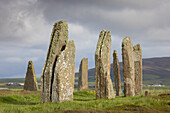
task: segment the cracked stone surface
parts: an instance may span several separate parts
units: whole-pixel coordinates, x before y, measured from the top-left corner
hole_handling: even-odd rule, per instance
[[[88,89],[88,58],[83,58],[81,61],[79,68],[79,75],[78,82],[78,86],[77,90],[80,91],[87,91]]]
[[[110,56],[111,40],[111,33],[110,31],[106,31],[102,30],[100,33],[95,54],[95,71],[96,87],[96,99],[105,98],[109,99],[111,98],[115,98],[115,95],[113,90],[113,86],[110,76]]]
[[[141,95],[142,93],[142,87],[143,89],[142,80],[142,49],[140,45],[141,44],[138,44],[134,46],[133,49],[134,64],[135,74],[135,95]]]
[[[33,91],[38,91],[38,86],[36,78],[34,66],[32,61],[29,61],[28,64],[27,71],[25,79],[24,88],[24,90]]]
[[[135,96],[135,80],[134,67],[133,52],[133,45],[131,41],[130,37],[127,37],[123,39],[122,46],[122,52],[123,68],[124,84],[124,96],[126,97],[130,97]]]
[[[53,27],[52,32],[50,39],[49,50],[48,48],[47,57],[42,71],[41,78],[41,102],[43,103],[47,102],[51,102],[52,100],[52,86],[54,78],[54,73],[55,65],[57,58],[65,48],[66,44],[67,44],[68,36],[68,25],[65,20],[57,22],[56,22]]]
[[[124,83],[124,92],[126,97],[129,97],[137,95],[141,95],[142,93],[142,49],[140,45],[141,44],[138,44],[133,47],[133,45],[131,41],[130,37],[127,37],[123,40],[122,45],[122,50],[123,66]]]
[[[54,74],[54,80],[52,86],[52,99],[51,97],[52,102],[60,102],[69,101],[73,101],[74,82],[75,76],[75,47],[74,42],[73,40],[69,40],[65,48],[57,58],[55,65]]]
[[[121,96],[122,91],[121,90],[121,79],[120,72],[119,63],[118,56],[116,50],[114,50],[113,57],[113,67],[114,77],[114,81],[116,90],[116,94],[117,96]]]

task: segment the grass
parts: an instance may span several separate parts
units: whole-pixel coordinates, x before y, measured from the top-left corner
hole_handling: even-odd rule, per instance
[[[0,83],[2,83],[15,82],[24,83],[25,82],[25,78],[9,78],[5,79],[0,79]],[[39,77],[35,79],[38,81],[36,82],[40,83],[41,82],[41,78]]]
[[[0,79],[0,83],[3,83],[6,82],[4,83],[9,82],[21,82],[22,83],[26,80],[23,78],[10,78],[8,79]]]
[[[0,88],[4,88],[15,89],[23,89],[24,86],[12,86],[0,85]]]
[[[170,90],[150,90],[151,96],[146,97],[142,95],[133,97],[126,97],[120,96],[113,99],[102,99],[96,100],[95,98],[95,94],[91,91],[85,91],[79,92],[75,91],[74,94],[74,98],[73,102],[53,103],[43,103],[45,104],[40,103],[40,92],[34,92],[18,90],[6,90],[8,91],[3,90],[5,91],[0,91],[0,113],[33,113],[31,112],[38,113],[42,113],[65,112],[70,113],[81,112],[85,113],[92,112],[123,112],[121,113],[128,112],[156,112],[160,113],[165,112],[170,112],[170,95],[166,95],[158,96],[160,94],[166,94],[170,93]]]
[[[170,81],[169,83],[170,79],[170,78],[159,78],[161,77],[157,75],[147,74],[143,74],[143,82],[145,85],[154,84],[160,83],[161,84],[168,86],[170,86]]]
[[[160,76],[149,74],[144,74],[143,76],[143,80],[148,80],[146,81],[156,79],[158,80],[160,77]]]

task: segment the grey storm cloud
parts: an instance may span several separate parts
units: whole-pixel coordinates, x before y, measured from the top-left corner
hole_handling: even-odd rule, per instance
[[[129,1],[123,0],[85,0],[87,1],[81,0],[80,1],[74,0],[64,0],[66,1],[60,0],[57,1],[53,0],[47,1],[43,0],[45,1],[40,1],[40,5],[45,7],[44,8],[43,12],[46,20],[51,23],[51,22],[56,20],[57,19],[65,19],[72,23],[77,23],[92,32],[99,33],[100,30],[105,29],[111,30],[112,33],[114,38],[114,35],[118,36],[122,38],[128,35],[132,37],[135,42],[137,42],[141,41],[141,42],[145,41],[144,46],[161,45],[160,42],[166,42],[161,44],[163,47],[166,43],[166,47],[168,45],[167,41],[170,41],[169,35],[170,27],[170,21],[169,23],[170,17],[169,13],[170,7],[170,1],[166,0],[148,0],[144,1],[128,0]]]
[[[89,68],[94,67],[94,55],[99,34],[102,29],[110,30],[112,34],[112,52],[115,48],[118,52],[119,58],[121,62],[121,42],[124,37],[130,36],[134,44],[140,43],[143,49],[143,58],[152,57],[170,56],[170,51],[168,51],[170,48],[170,17],[169,13],[170,9],[170,0],[101,0],[14,0],[1,0],[0,3],[0,46],[0,77],[25,77],[26,69],[27,64],[28,60],[33,60],[35,65],[35,69],[38,76],[40,76],[41,72],[43,66],[45,61],[48,48],[49,40],[51,33],[52,27],[55,21],[64,20],[68,21],[69,29],[69,40],[74,40],[76,47],[76,71],[78,71],[79,64],[81,59],[85,57],[89,58]],[[10,69],[12,71],[7,71]]]

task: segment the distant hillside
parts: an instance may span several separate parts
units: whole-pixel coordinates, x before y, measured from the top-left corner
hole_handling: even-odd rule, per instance
[[[160,58],[153,58],[143,59],[143,82],[145,85],[155,83],[162,83],[162,84],[170,86],[170,57],[164,57]],[[88,76],[89,84],[90,86],[94,86],[95,78],[95,68],[93,68],[88,70],[89,78]],[[22,82],[22,83],[26,80],[23,78],[15,78],[11,79],[0,79],[0,83],[13,82]],[[120,67],[121,79],[123,82],[123,69],[122,64],[120,61]],[[111,63],[111,77],[114,82],[113,75],[113,66]],[[77,84],[78,77],[78,73],[75,74],[75,79],[76,83],[74,84]],[[38,83],[40,84],[40,78],[37,78]]]
[[[170,85],[170,57],[164,57],[160,58],[153,58],[143,59],[143,78],[144,84],[159,83],[165,84],[166,85]],[[93,68],[88,70],[89,78],[89,82],[91,82],[95,81],[95,68]],[[123,71],[122,62],[120,62],[120,67],[121,79],[123,82]],[[113,75],[113,64],[111,64],[111,77],[114,82]],[[78,73],[76,73],[76,76],[78,76]]]

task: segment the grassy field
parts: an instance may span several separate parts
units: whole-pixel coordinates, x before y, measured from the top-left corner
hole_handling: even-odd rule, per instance
[[[57,113],[94,113],[98,112],[105,113],[105,112],[110,113],[115,113],[119,112],[122,113],[126,112],[129,113],[134,112],[139,113],[137,112],[150,113],[169,113],[170,111],[170,95],[166,95],[170,93],[170,86],[162,87],[150,87],[146,85],[143,86],[143,92],[146,90],[150,92],[151,95],[148,98],[143,95],[132,97],[123,97],[123,95],[119,97],[117,97],[113,99],[102,99],[96,100],[95,98],[95,94],[91,91],[83,92],[79,92],[75,91],[74,94],[74,98],[73,102],[53,103],[46,103],[44,104],[40,103],[40,91],[35,92],[23,91],[23,86],[6,86],[5,84],[9,82],[15,82],[24,83],[24,79],[0,79],[0,88],[9,88],[9,90],[0,90],[0,113],[52,113],[56,112]],[[95,90],[95,86],[94,88],[95,82],[94,81],[89,81],[89,86],[90,90]],[[147,84],[151,82],[150,78],[144,78],[144,83],[146,83]],[[76,89],[78,77],[76,77],[75,89]],[[37,80],[40,84],[40,78],[37,78]],[[153,76],[151,77],[156,79],[157,77],[158,76]],[[165,95],[160,95],[160,94],[164,94]]]
[[[60,113],[88,113],[93,112],[93,113],[97,112],[101,113],[106,112],[114,113],[115,112],[119,112],[123,113],[125,112],[129,113],[134,112],[163,113],[170,112],[170,94],[170,88],[169,90],[157,89],[151,89],[148,91],[152,94],[150,96],[146,97],[143,95],[132,97],[122,97],[124,96],[117,97],[113,99],[102,99],[96,100],[95,98],[95,94],[91,91],[87,91],[79,92],[75,91],[74,94],[74,98],[73,102],[53,103],[43,103],[45,104],[40,103],[40,92],[33,92],[14,89],[12,90],[0,90],[0,113],[51,113],[55,113],[53,112]]]
[[[10,78],[6,79],[0,79],[0,83],[4,83],[13,82],[24,83],[25,82],[25,78]],[[41,82],[41,78],[39,77],[35,79],[38,81],[36,82],[40,83]]]

